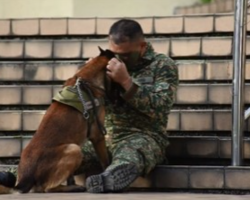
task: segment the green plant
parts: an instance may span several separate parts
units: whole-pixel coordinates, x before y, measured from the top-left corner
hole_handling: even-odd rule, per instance
[[[203,3],[208,3],[212,2],[212,0],[199,0]]]

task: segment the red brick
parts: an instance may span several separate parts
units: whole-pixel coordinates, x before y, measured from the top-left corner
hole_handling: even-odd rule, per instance
[[[171,56],[177,57],[190,56],[199,56],[200,54],[200,47],[201,43],[200,38],[180,38],[178,39],[172,39],[171,42]]]
[[[202,39],[202,54],[206,56],[228,56],[232,54],[232,38],[230,37],[214,37],[208,38],[206,37]]]
[[[21,140],[18,138],[2,138],[0,141],[0,157],[15,157],[20,156],[21,146]]]
[[[177,16],[174,16],[170,17],[163,17],[155,18],[155,32],[158,34],[178,33],[182,33],[183,31],[183,17],[181,16],[175,17]]]
[[[233,32],[234,30],[234,17],[233,15],[223,14],[219,14],[221,15],[216,15],[215,18],[215,31],[218,32]]]
[[[231,166],[233,167],[227,167],[225,173],[225,188],[228,189],[234,189],[249,190],[250,188],[250,184],[249,180],[250,178],[250,174],[249,167],[243,166],[245,167],[241,167],[241,169]]]
[[[52,58],[52,41],[36,40],[29,40],[25,42],[25,57],[38,58]]]
[[[110,27],[111,27],[113,23],[119,20],[120,19],[110,18],[98,18],[97,21],[97,34],[104,35],[108,35]]]
[[[246,71],[245,76],[246,80],[250,80],[250,61],[247,61],[246,64]]]
[[[207,137],[203,136],[202,138],[196,137],[194,138],[190,137],[191,138],[185,138],[186,142],[186,151],[182,154],[187,154],[188,157],[199,157],[206,158],[213,157],[218,157],[218,142],[217,138],[211,137]],[[183,139],[184,141],[184,138]]]
[[[81,56],[81,41],[79,40],[56,40],[54,43],[54,57],[57,58],[80,58]]]
[[[45,113],[45,111],[24,111],[23,114],[23,130],[29,131],[33,131],[37,129]]]
[[[232,128],[232,118],[231,111],[229,110],[215,110],[214,113],[214,130],[217,131],[230,131]]]
[[[96,19],[94,18],[90,18],[88,19],[68,19],[68,34],[71,35],[86,35],[95,34],[96,32]]]
[[[0,80],[7,80],[18,81],[23,80],[24,72],[24,64],[21,62],[3,62],[1,63],[0,64]]]
[[[20,105],[22,100],[22,88],[19,86],[0,86],[0,105]]]
[[[67,63],[62,63],[57,65],[56,65],[54,69],[54,80],[65,80],[71,77],[76,73],[79,68],[79,66],[75,64]]]
[[[156,38],[158,39],[148,39],[148,40],[152,45],[154,49],[157,53],[161,53],[167,55],[169,54],[170,46],[170,41],[167,39],[160,39]]]
[[[10,20],[0,20],[0,35],[10,35],[11,34],[10,29],[10,24],[11,26]]]
[[[0,111],[0,130],[9,131],[16,131],[21,130],[21,115],[22,115],[21,111]]]
[[[0,57],[7,58],[22,58],[23,56],[23,41],[9,40],[11,41],[0,41]]]
[[[12,21],[12,31],[14,35],[38,35],[39,33],[39,20],[37,19],[27,19],[23,20],[17,19]]]
[[[38,85],[40,86],[23,86],[23,104],[32,105],[48,105],[51,103],[52,95],[52,86],[44,86]]]
[[[245,86],[245,103],[248,104],[250,103],[250,84],[246,83]]]
[[[108,47],[108,41],[105,39],[101,39],[99,40],[84,40],[83,43],[82,47],[83,49],[82,48],[83,57],[85,58],[94,57],[98,56],[100,52],[98,48],[99,45],[102,49],[107,49]]]
[[[217,167],[211,168],[213,167],[209,167],[205,168],[200,168],[194,169],[193,167],[190,171],[190,187],[196,189],[212,189],[210,188],[217,189],[223,189],[224,185],[224,171],[222,167],[221,168]]]
[[[66,35],[67,33],[67,20],[65,19],[41,19],[40,22],[40,31],[41,35]]]
[[[186,111],[182,110],[181,113],[181,130],[184,131],[209,131],[213,130],[212,110],[198,110]]]
[[[207,91],[208,89],[207,84],[180,84],[178,89],[177,92],[176,103],[179,104],[206,104],[207,102],[208,97],[207,96]]]
[[[152,29],[154,29],[153,26],[153,18],[151,17],[147,18],[134,18],[134,20],[138,22],[141,26],[143,30],[144,34],[152,34],[154,30]]]
[[[231,104],[232,100],[232,86],[228,84],[213,84],[209,85],[209,102],[213,104]]]
[[[250,31],[250,22],[249,24],[250,18],[250,14],[248,14],[247,17],[247,26],[246,24],[247,28],[247,31]]]
[[[228,80],[232,79],[232,75],[233,71],[232,63],[231,61],[227,61],[224,60],[220,61],[207,61],[206,66],[206,79],[211,80]]]
[[[250,55],[250,38],[248,35],[246,43],[246,55]]]
[[[205,74],[204,66],[204,62],[194,61],[181,61],[183,62],[178,62],[178,66],[179,78],[181,80],[203,80],[204,78],[204,72]]]
[[[61,90],[63,86],[61,85],[54,85],[52,89],[53,91],[52,97],[53,96],[54,96]]]
[[[180,130],[180,115],[178,110],[172,110],[169,116],[168,124],[167,126],[167,130]]]
[[[188,16],[184,17],[184,32],[187,33],[204,33],[213,32],[214,25],[213,23],[214,19],[213,16],[205,15],[201,15],[203,16]]]
[[[29,63],[28,61],[25,66],[25,80],[32,81],[52,81],[53,79],[53,65],[52,63],[42,62],[33,62]]]

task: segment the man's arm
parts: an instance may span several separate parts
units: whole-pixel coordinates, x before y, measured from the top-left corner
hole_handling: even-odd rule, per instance
[[[162,116],[158,116],[164,114],[170,111],[174,101],[174,97],[178,84],[178,71],[176,65],[169,66],[164,64],[157,73],[155,77],[155,81],[154,85],[144,85],[133,81],[132,85],[129,90],[128,90],[123,94],[123,98],[131,105],[139,111],[144,114],[148,116],[153,118]]]

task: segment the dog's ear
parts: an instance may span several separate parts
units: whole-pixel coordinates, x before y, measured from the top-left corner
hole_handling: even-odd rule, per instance
[[[105,56],[110,59],[114,58],[115,56],[115,55],[112,51],[107,49],[105,52]]]
[[[98,56],[105,56],[110,59],[114,57],[115,57],[115,55],[112,51],[108,50],[109,49],[103,50],[99,45],[98,47],[100,51],[100,55]]]
[[[99,46],[98,47],[100,51],[100,56],[101,56],[105,55],[105,51]]]

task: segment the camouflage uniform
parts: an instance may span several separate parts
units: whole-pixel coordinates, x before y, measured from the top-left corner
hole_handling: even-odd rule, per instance
[[[150,43],[147,44],[147,49],[140,63],[135,67],[129,73],[133,80],[133,85],[130,90],[122,94],[122,96],[126,103],[122,107],[115,111],[108,109],[105,124],[108,134],[106,140],[109,151],[112,156],[112,162],[108,169],[111,169],[119,164],[132,163],[136,165],[140,174],[146,174],[152,170],[156,164],[162,163],[165,158],[165,151],[168,144],[169,144],[166,130],[168,119],[168,115],[173,104],[176,90],[178,83],[178,73],[177,68],[173,60],[163,54],[159,54],[155,53]],[[84,170],[93,169],[94,165],[98,165],[98,161],[93,148],[90,142],[88,142],[82,148],[85,159],[84,165]]]

